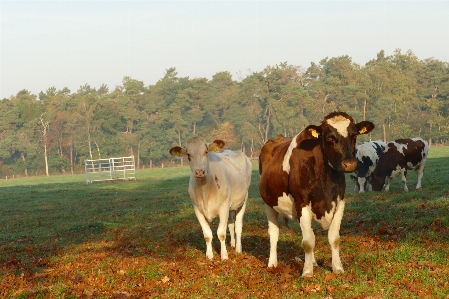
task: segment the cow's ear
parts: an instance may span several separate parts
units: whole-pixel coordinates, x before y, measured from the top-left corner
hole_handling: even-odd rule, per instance
[[[322,131],[320,126],[309,125],[305,130],[305,131],[310,137],[317,138],[322,134]]]
[[[172,156],[178,156],[180,157],[186,155],[187,153],[185,148],[182,148],[178,146],[171,148],[170,151],[169,151]]]
[[[358,129],[359,134],[366,134],[372,131],[375,127],[375,125],[371,122],[367,121],[363,121],[356,124],[357,131]]]
[[[208,145],[208,151],[211,152],[221,152],[225,145],[225,142],[221,140],[214,140],[213,142]]]

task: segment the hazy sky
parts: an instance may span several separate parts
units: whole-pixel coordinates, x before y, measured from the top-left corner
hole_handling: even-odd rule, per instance
[[[420,60],[432,57],[449,63],[449,1],[204,1],[6,1],[0,0],[1,30],[0,45],[0,99],[14,95],[24,88],[36,94],[54,85],[58,90],[67,87],[74,93],[84,84],[97,88],[104,82],[112,91],[126,75],[143,82],[146,86],[155,84],[163,76],[167,68],[176,67],[179,77],[204,77],[209,79],[219,71],[229,71],[236,80],[247,75],[252,71],[261,71],[268,65],[273,66],[283,61],[306,68],[313,62],[319,62],[322,58],[349,55],[355,62],[363,65],[383,49],[390,56],[398,47],[404,53],[410,48]]]

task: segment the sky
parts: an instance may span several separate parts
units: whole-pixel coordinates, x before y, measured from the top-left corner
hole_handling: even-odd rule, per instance
[[[284,62],[307,69],[312,61],[317,63],[324,58],[348,55],[354,63],[362,65],[375,58],[379,51],[384,50],[386,55],[392,55],[397,48],[404,53],[410,50],[421,60],[431,58],[449,62],[449,1],[165,1],[0,1],[0,99],[7,98],[25,89],[35,94],[54,86],[58,90],[67,87],[74,93],[83,85],[88,84],[94,89],[106,84],[111,92],[127,76],[143,82],[147,86],[156,84],[164,75],[167,69],[175,67],[179,77],[211,79],[214,74],[225,71],[229,72],[235,80],[241,80],[251,73]]]

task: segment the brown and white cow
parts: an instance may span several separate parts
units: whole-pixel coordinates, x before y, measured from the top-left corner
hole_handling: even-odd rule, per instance
[[[305,253],[305,261],[302,275],[306,277],[313,276],[313,266],[317,264],[314,255],[315,237],[312,227],[312,219],[316,220],[324,229],[329,230],[328,237],[332,252],[332,268],[335,273],[344,273],[339,254],[339,244],[340,240],[339,231],[344,209],[344,197],[346,185],[344,172],[354,172],[358,166],[355,157],[355,149],[356,139],[359,134],[366,134],[374,128],[374,123],[363,121],[355,124],[352,117],[343,112],[335,112],[326,116],[320,126],[310,125],[293,138],[280,137],[269,141],[262,147],[259,161],[261,174],[259,188],[261,196],[265,202],[268,221],[268,230],[270,238],[270,255],[267,267],[277,267],[277,243],[279,235],[278,214],[291,219],[299,219],[303,238],[302,243]]]
[[[242,252],[241,238],[243,222],[243,216],[245,211],[252,170],[251,162],[242,151],[222,151],[225,144],[221,139],[208,144],[202,137],[193,137],[187,141],[186,147],[182,148],[178,146],[170,149],[170,154],[174,156],[187,156],[192,173],[191,173],[188,191],[194,207],[194,211],[201,226],[206,243],[206,255],[208,259],[213,259],[212,244],[213,235],[209,223],[218,215],[220,220],[217,231],[218,237],[221,243],[221,259],[224,260],[228,258],[225,242],[227,224],[229,229],[231,238],[231,245],[238,253]]]
[[[396,177],[402,174],[402,182],[404,186],[404,190],[408,192],[408,188],[406,182],[407,169],[412,169],[416,171],[418,181],[415,189],[421,188],[421,184],[424,168],[428,153],[428,143],[424,140],[418,137],[419,138],[405,139],[398,139],[388,143],[383,153],[380,155],[378,163],[375,168],[370,177],[370,183],[372,186],[373,191],[381,191],[384,185],[386,179],[385,191],[389,190],[391,179]]]

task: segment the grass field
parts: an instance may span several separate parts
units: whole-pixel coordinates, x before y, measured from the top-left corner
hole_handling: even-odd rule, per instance
[[[229,260],[221,263],[219,255],[219,241],[214,234],[214,260],[209,262],[205,256],[205,244],[199,224],[194,214],[187,190],[190,171],[189,167],[142,170],[137,172],[137,181],[85,185],[85,175],[37,177],[0,181],[0,298],[449,298],[449,147],[430,148],[421,190],[415,190],[416,176],[413,171],[408,173],[408,193],[403,191],[400,179],[394,180],[389,192],[354,193],[354,183],[347,178],[346,208],[341,231],[341,257],[346,273],[337,276],[331,272],[331,254],[326,232],[316,226],[316,255],[319,266],[315,268],[314,277],[306,279],[301,277],[304,259],[298,222],[290,222],[290,228],[282,226],[278,247],[279,266],[274,269],[266,269],[269,252],[269,240],[263,202],[258,193],[258,171],[255,163],[243,231],[243,254],[237,255],[228,247]],[[211,226],[215,234],[218,222],[216,218]]]

